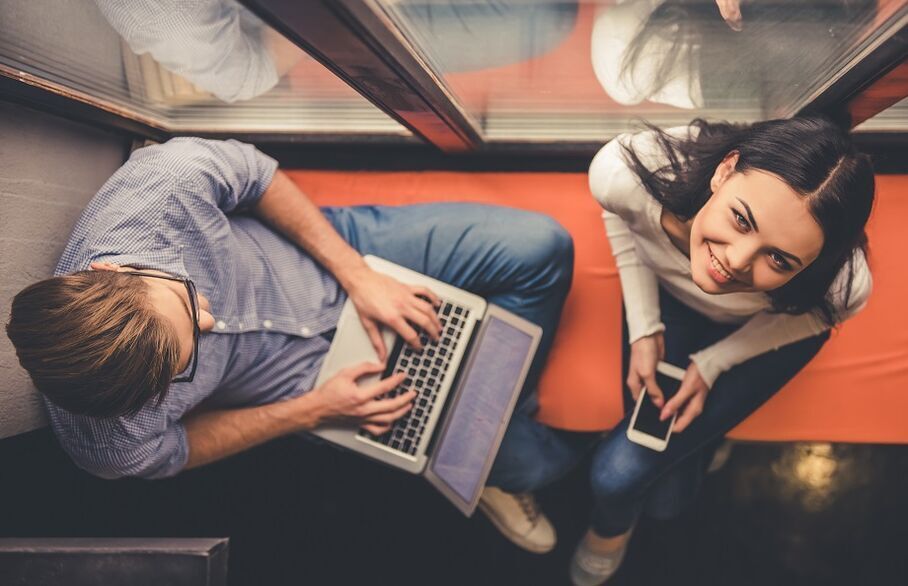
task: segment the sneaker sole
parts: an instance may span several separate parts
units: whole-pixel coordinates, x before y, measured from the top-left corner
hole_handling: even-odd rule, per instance
[[[498,530],[502,534],[510,541],[523,549],[532,553],[541,554],[548,553],[554,549],[555,544],[548,546],[536,544],[528,540],[523,536],[514,532],[495,515],[492,509],[480,501],[477,507],[483,512],[486,517]]]

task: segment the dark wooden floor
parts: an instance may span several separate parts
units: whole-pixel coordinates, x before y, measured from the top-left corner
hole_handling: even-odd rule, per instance
[[[573,547],[585,528],[590,502],[582,468],[540,496],[543,504],[558,529],[560,542],[555,551],[543,557],[525,553],[504,540],[480,514],[467,520],[421,480],[298,438],[285,438],[219,464],[165,481],[101,481],[75,469],[46,430],[0,441],[0,536],[229,536],[231,584],[324,584],[465,585],[482,584],[567,585],[567,566]],[[626,563],[613,582],[616,586],[845,585],[908,584],[908,448],[899,446],[865,446],[834,444],[738,444],[724,470],[710,476],[695,505],[677,521],[643,521],[636,531]]]

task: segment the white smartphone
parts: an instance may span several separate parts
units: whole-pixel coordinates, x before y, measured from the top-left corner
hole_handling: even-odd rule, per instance
[[[661,410],[654,404],[644,388],[638,398],[626,435],[629,440],[659,452],[664,451],[667,447],[676,415],[665,421],[659,421]],[[685,370],[676,366],[660,361],[657,365],[655,378],[667,402],[677,391],[685,374]]]

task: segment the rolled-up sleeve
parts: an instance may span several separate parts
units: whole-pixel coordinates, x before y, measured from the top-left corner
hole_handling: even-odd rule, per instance
[[[255,205],[270,185],[277,167],[277,161],[257,150],[254,146],[234,140],[220,141],[186,137],[173,139],[163,144],[145,148],[135,153],[129,162],[146,167],[147,173],[125,173],[131,176],[138,176],[152,178],[162,173],[167,174],[175,181],[168,194],[182,200],[205,199],[225,213],[247,209]]]
[[[184,468],[188,460],[189,448],[185,428],[179,421],[169,422],[161,410],[146,408],[135,416],[103,419],[71,414],[46,401],[50,422],[63,450],[69,455],[78,467],[96,476],[107,479],[134,477],[153,479],[174,476]]]

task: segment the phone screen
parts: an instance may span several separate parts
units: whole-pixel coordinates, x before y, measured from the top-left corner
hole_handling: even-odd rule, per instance
[[[653,404],[648,394],[642,401],[633,428],[642,433],[662,439],[667,439],[672,421],[671,417],[665,421],[658,421],[661,410]],[[666,401],[674,395],[682,382],[657,371],[655,376],[657,384],[662,391]]]

